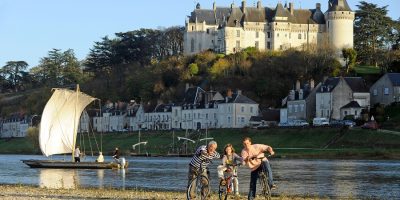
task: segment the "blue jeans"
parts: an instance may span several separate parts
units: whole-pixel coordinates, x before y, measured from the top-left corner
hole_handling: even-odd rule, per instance
[[[262,164],[255,170],[251,172],[250,187],[248,196],[248,200],[250,200],[254,199],[256,195],[256,191],[257,179],[259,178],[258,174],[260,170],[261,170],[263,166],[266,173],[267,171],[268,177],[268,183],[270,187],[273,185],[273,181],[272,170],[270,166],[268,159],[267,161],[262,161]]]

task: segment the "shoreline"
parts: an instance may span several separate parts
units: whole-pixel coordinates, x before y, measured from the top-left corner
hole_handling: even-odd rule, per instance
[[[63,199],[125,199],[146,200],[150,199],[155,200],[177,200],[186,199],[184,192],[161,190],[130,189],[126,189],[104,188],[100,189],[94,188],[62,189],[55,189],[41,188],[36,186],[19,184],[13,185],[6,185],[0,184],[0,199],[9,200],[23,200]],[[298,196],[286,196],[284,195],[274,196],[274,194],[272,199],[288,200],[297,199],[311,200],[312,199],[316,200],[329,199],[328,197],[304,196],[306,197]],[[211,196],[210,200],[218,199],[218,195],[214,193]],[[239,199],[247,199],[246,195],[242,194]]]

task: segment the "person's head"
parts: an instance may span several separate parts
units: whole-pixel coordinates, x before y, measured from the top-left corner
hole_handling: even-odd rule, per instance
[[[208,153],[212,153],[216,151],[215,150],[217,149],[217,142],[215,141],[210,141],[208,144],[207,149]]]
[[[102,152],[99,152],[99,155],[102,155]]]
[[[229,155],[235,152],[235,150],[232,145],[233,144],[227,143],[229,144],[225,145],[224,149],[224,153],[225,155]]]
[[[76,149],[79,149],[79,146],[76,146]]]
[[[243,146],[247,149],[251,146],[252,142],[250,137],[245,137],[242,142],[243,142]]]
[[[118,150],[118,147],[116,147],[115,150]]]

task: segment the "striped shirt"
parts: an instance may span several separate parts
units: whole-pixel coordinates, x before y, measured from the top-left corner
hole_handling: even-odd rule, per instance
[[[200,165],[202,168],[202,169],[206,169],[206,167],[210,164],[212,159],[216,158],[220,158],[220,154],[215,151],[210,155],[208,155],[206,145],[199,146],[195,153],[191,160],[190,165],[196,168],[196,169],[200,169]]]

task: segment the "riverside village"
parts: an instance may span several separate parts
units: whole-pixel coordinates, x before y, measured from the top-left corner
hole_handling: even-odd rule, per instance
[[[299,1],[222,1],[202,1],[180,2],[170,15],[179,15],[181,21],[163,28],[147,28],[150,24],[143,24],[139,28],[111,29],[112,35],[98,36],[82,58],[78,58],[73,46],[58,50],[57,43],[32,66],[27,61],[10,58],[0,65],[0,177],[0,199],[225,199],[398,199],[400,195],[400,35],[400,17],[392,14],[398,11],[398,3],[343,0]],[[134,2],[138,10],[153,7],[147,2]],[[165,10],[172,9],[167,2],[158,2]],[[117,21],[130,24],[129,20],[120,17]],[[112,10],[124,9],[116,5],[109,5]],[[105,19],[98,26],[110,26]],[[130,18],[144,18],[131,13]]]

